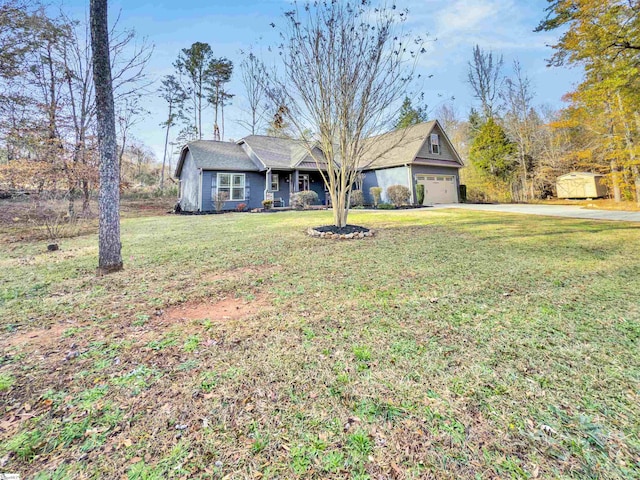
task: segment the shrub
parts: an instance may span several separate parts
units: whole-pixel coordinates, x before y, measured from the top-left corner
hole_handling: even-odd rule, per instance
[[[425,188],[423,184],[416,184],[416,194],[417,204],[422,205],[424,201]]]
[[[224,205],[229,198],[229,196],[228,192],[217,192],[214,196],[213,201],[216,212],[221,212],[224,207]]]
[[[410,191],[408,187],[401,185],[390,185],[386,191],[387,195],[392,203],[397,207],[399,207],[409,202],[410,196]]]
[[[381,187],[371,187],[370,189],[370,193],[373,199],[373,203],[376,208],[379,204],[381,199],[382,189]]]
[[[394,209],[395,207],[394,205],[386,203],[381,203],[376,207],[379,209],[384,209],[382,210],[390,209]]]
[[[360,190],[352,190],[351,192],[350,201],[350,205],[351,207],[355,207],[362,206],[364,203],[364,195],[362,191]]]
[[[308,206],[317,202],[319,197],[317,193],[313,191],[308,190],[295,193],[291,196],[291,206],[295,208],[307,208]]]
[[[244,212],[247,207],[248,206],[244,203],[240,203],[236,206],[236,210],[239,212]]]
[[[264,209],[266,210],[270,210],[273,205],[273,200],[263,200],[262,203]]]

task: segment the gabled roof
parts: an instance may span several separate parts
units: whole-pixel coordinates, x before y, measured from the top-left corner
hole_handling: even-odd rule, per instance
[[[429,164],[460,167],[463,163],[437,120],[432,120],[401,129],[396,130],[366,139],[364,146],[364,156],[360,164],[361,169],[372,169],[390,167],[413,163]],[[454,156],[454,161],[435,158],[416,158],[423,146],[429,139],[432,132],[437,125]]]
[[[179,178],[187,151],[191,152],[191,155],[197,168],[205,170],[255,171],[258,171],[258,168],[241,147],[234,142],[227,142],[204,140],[199,140],[186,144],[181,151],[175,174]]]
[[[283,138],[258,135],[251,135],[241,139],[238,143],[239,145],[246,144],[264,167],[264,168],[281,169],[308,168],[316,168],[316,163],[313,157],[308,152],[305,142],[301,140]],[[321,151],[317,152],[321,155]]]

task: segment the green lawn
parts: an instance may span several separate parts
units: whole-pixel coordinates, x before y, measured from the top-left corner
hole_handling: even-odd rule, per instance
[[[640,478],[640,229],[639,225],[459,211],[412,210],[395,212],[352,212],[350,222],[378,229],[375,239],[339,242],[306,237],[305,228],[330,222],[330,212],[299,212],[130,218],[123,221],[124,272],[96,278],[97,237],[93,235],[63,240],[59,253],[44,253],[45,243],[4,243],[0,248],[0,470],[34,478],[353,478]]]

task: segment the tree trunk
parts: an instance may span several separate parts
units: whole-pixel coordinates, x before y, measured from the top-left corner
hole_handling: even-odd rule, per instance
[[[618,169],[615,160],[611,160],[610,164],[612,176],[612,184],[614,195],[614,202],[621,202],[621,194]]]
[[[122,269],[119,208],[119,167],[116,152],[116,141],[115,118],[110,59],[107,12],[107,0],[90,0],[90,7],[92,59],[95,88],[100,164],[99,209],[99,259],[98,274],[104,274]]]
[[[165,170],[166,161],[168,145],[169,133],[172,117],[172,106],[170,102],[169,107],[169,115],[167,123],[166,130],[164,150],[160,182],[160,190],[163,190],[164,186]]]
[[[84,179],[82,182],[83,199],[82,206],[82,212],[85,217],[89,216],[91,212],[90,201],[90,183],[88,180]]]

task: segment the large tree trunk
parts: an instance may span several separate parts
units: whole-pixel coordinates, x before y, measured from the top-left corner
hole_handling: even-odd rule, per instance
[[[614,201],[619,203],[621,200],[621,194],[619,174],[617,164],[615,160],[611,160],[610,165],[611,168],[612,182]]]
[[[123,264],[121,254],[119,205],[119,167],[116,152],[116,141],[115,118],[109,48],[107,12],[107,0],[90,0],[91,38],[94,81],[95,85],[98,134],[100,157],[99,218],[99,259],[98,274],[104,274],[122,269]]]

